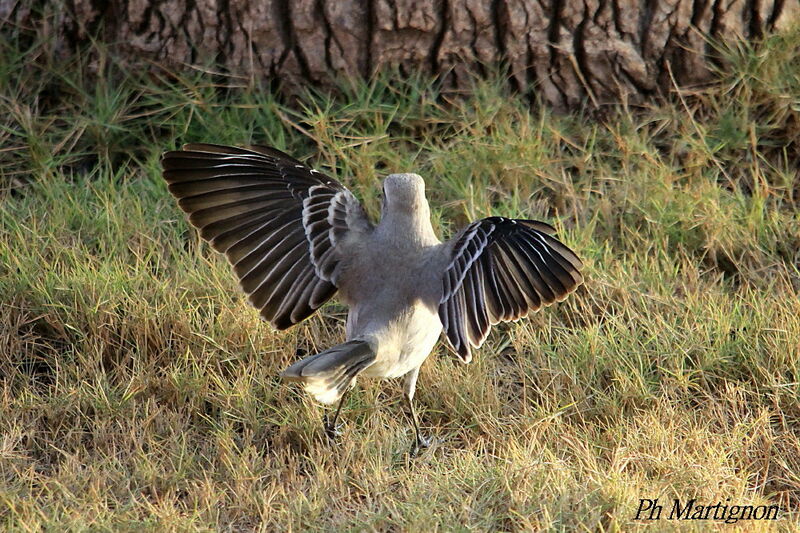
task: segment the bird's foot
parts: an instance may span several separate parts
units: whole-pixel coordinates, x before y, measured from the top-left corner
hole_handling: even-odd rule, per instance
[[[421,435],[417,435],[409,453],[411,458],[417,457],[422,450],[428,448],[432,443],[432,439],[429,437],[424,437]]]
[[[332,421],[330,421],[327,413],[323,415],[323,427],[326,434],[329,439],[334,442],[338,440],[343,434],[342,427],[343,429],[343,424],[334,425]]]

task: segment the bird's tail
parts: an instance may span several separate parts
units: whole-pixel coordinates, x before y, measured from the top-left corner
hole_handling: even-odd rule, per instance
[[[376,355],[372,347],[365,340],[353,340],[335,346],[322,352],[305,358],[293,364],[281,373],[281,377],[288,380],[302,382],[306,391],[318,401],[325,404],[331,404],[337,401],[352,383],[358,374],[374,362]]]

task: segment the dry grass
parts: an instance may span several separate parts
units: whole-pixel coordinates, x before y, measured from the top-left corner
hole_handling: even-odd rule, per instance
[[[529,530],[630,531],[647,526],[633,520],[639,497],[782,505],[781,522],[737,524],[748,531],[793,530],[800,520],[800,228],[797,162],[800,109],[799,32],[730,52],[732,66],[718,85],[648,109],[610,111],[605,121],[535,112],[491,83],[477,83],[474,95],[451,102],[423,80],[362,85],[337,98],[311,94],[291,106],[256,88],[198,74],[180,77],[129,72],[95,49],[97,77],[86,75],[89,59],[57,65],[44,44],[7,36],[0,45],[0,447],[0,522],[8,530]],[[336,303],[288,333],[274,333],[244,302],[225,263],[191,232],[159,178],[159,153],[183,142],[271,143],[335,173],[377,214],[380,175],[413,169],[428,178],[435,228],[446,236],[470,219],[491,214],[548,219],[587,263],[587,285],[566,302],[520,323],[497,327],[471,366],[461,366],[441,346],[423,368],[417,396],[423,423],[440,441],[416,461],[405,456],[412,437],[397,383],[364,382],[345,407],[346,437],[333,447],[321,435],[319,407],[275,376],[297,356],[342,341],[344,309]],[[652,525],[658,532],[710,526],[662,521]]]

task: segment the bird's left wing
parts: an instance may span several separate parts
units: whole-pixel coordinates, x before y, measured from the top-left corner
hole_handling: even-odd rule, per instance
[[[165,152],[162,161],[165,181],[189,220],[214,249],[225,254],[251,304],[278,329],[285,329],[308,317],[335,293],[341,260],[348,252],[348,247],[373,229],[357,199],[340,183],[273,148],[260,146],[238,148],[207,144],[189,144],[179,151]]]
[[[517,220],[500,217],[491,217],[474,222],[465,228],[448,243],[450,261],[442,279],[443,291],[439,307],[439,315],[450,345],[464,362],[472,360],[471,349],[479,347],[487,336],[491,326],[502,321],[517,320],[545,305],[564,300],[583,280],[580,270],[583,265],[575,253],[554,237],[555,230],[547,224],[531,220]]]

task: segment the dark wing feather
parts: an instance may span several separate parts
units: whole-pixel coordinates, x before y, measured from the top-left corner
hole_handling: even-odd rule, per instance
[[[205,144],[190,144],[182,150],[165,153],[162,160],[164,178],[190,221],[215,250],[225,254],[250,302],[277,328],[285,329],[308,317],[335,293],[340,263],[349,239],[371,231],[372,227],[359,203],[349,191],[333,179],[307,167],[297,160],[271,147],[257,146],[242,148]]]
[[[439,308],[439,315],[451,347],[466,363],[471,360],[471,349],[479,347],[487,336],[491,326],[502,321],[518,320],[531,312],[566,298],[584,280],[580,272],[583,265],[575,253],[554,237],[555,230],[545,223],[529,220],[516,220],[499,217],[491,217],[470,224],[451,241],[449,263],[442,280],[443,293]]]

